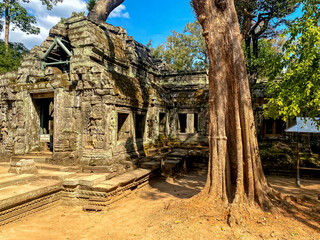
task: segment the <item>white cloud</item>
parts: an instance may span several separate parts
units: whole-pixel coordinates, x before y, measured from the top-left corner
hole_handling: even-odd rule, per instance
[[[119,6],[112,12],[111,13],[109,17],[112,18],[118,18],[116,17],[120,18],[118,17],[123,18],[130,18],[129,13],[124,10],[126,10],[126,6],[125,5],[121,5]]]
[[[66,18],[70,17],[73,12],[87,12],[85,0],[65,0],[61,3],[59,3],[49,12],[46,7],[42,5],[40,0],[33,0],[28,3],[21,3],[27,9],[29,13],[35,16],[37,20],[36,26],[40,28],[40,35],[29,35],[25,33],[18,29],[10,32],[10,42],[22,42],[26,47],[31,48],[35,45],[39,45],[45,40],[48,35],[50,29],[56,24],[60,21],[61,17]],[[129,13],[125,11],[126,9],[125,5],[121,5],[110,14],[110,18],[130,18]],[[0,36],[4,39],[4,32],[2,32]]]

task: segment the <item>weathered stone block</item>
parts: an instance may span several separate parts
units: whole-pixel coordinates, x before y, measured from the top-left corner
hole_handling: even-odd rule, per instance
[[[8,171],[9,173],[22,174],[37,174],[38,172],[37,168],[35,165],[34,159],[22,159],[16,162],[14,161],[11,162],[9,171]]]

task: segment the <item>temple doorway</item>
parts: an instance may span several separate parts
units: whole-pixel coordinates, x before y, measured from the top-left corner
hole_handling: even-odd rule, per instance
[[[33,102],[35,106],[39,119],[39,129],[38,127],[40,141],[39,142],[40,146],[39,147],[39,151],[43,151],[45,152],[49,151],[53,152],[53,147],[54,125],[54,98],[49,96],[54,95],[50,93],[45,95],[37,94],[33,94]]]

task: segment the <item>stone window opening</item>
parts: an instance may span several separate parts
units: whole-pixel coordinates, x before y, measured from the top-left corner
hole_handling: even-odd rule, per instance
[[[180,133],[186,133],[187,125],[187,114],[178,114],[179,122],[179,127]]]
[[[117,118],[118,118],[117,133],[117,139],[118,141],[125,140],[130,137],[130,126],[129,113],[120,113],[119,111]]]
[[[194,131],[195,133],[199,132],[199,118],[198,113],[194,113]]]
[[[274,137],[281,136],[284,134],[285,122],[284,122],[280,119],[274,120],[276,119],[266,119],[264,125],[264,132],[266,137]]]
[[[145,129],[146,115],[144,114],[140,114],[136,113],[135,118],[135,135],[136,139],[139,139],[144,137]]]
[[[166,121],[167,123],[166,119],[167,121],[166,117],[166,113],[164,113],[160,112],[159,115],[159,132],[160,134],[164,134],[166,129]]]

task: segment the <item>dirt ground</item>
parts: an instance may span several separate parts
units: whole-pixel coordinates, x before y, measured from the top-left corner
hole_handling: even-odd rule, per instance
[[[16,222],[0,227],[0,239],[12,240],[61,239],[121,239],[234,239],[320,239],[320,201],[316,200],[311,203],[298,204],[294,202],[289,205],[285,205],[274,213],[264,212],[258,208],[251,212],[244,212],[243,215],[252,217],[231,229],[225,221],[225,209],[220,206],[216,202],[203,199],[207,203],[201,206],[189,198],[200,192],[205,182],[206,176],[205,172],[192,172],[174,179],[156,178],[151,180],[149,185],[135,191],[128,196],[108,207],[103,212],[84,212],[81,206],[67,206],[63,204],[28,217]],[[294,187],[294,179],[275,177],[269,177],[271,184],[277,189],[285,193],[298,194],[306,194],[310,197],[316,199],[320,191],[320,180],[302,180],[303,187],[299,190]]]

